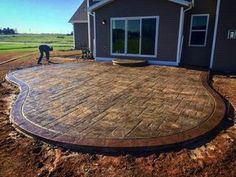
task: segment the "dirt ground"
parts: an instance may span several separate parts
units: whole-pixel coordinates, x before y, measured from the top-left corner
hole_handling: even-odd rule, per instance
[[[6,51],[8,52],[0,53],[0,62],[3,62],[10,59],[15,57],[18,56],[24,55],[30,53],[27,51],[18,51],[14,52],[10,51]]]
[[[19,59],[14,61],[15,62],[11,62],[0,65],[0,81],[1,81],[5,78],[6,72],[7,74],[10,70],[19,69],[25,67],[35,66],[38,56],[38,53],[36,52],[7,52],[5,53],[0,53],[0,63],[3,62],[10,60],[13,58],[18,58],[19,56]],[[51,60],[56,63],[73,62],[70,60],[64,60],[60,57],[78,57],[82,54],[81,53],[80,51],[65,51],[67,52],[59,51],[55,51],[51,53],[51,57],[53,57]],[[23,57],[21,59],[21,56],[28,55],[29,53],[29,56]]]
[[[19,92],[19,90],[3,80],[0,85],[0,177],[42,177],[46,176],[55,177],[99,176],[152,176],[167,177],[200,176],[205,177],[209,176],[236,177],[236,124],[234,124],[235,116],[232,106],[230,110],[230,116],[222,124],[217,135],[205,140],[205,143],[198,142],[188,146],[183,149],[166,152],[158,152],[147,154],[144,153],[136,155],[132,154],[114,155],[94,154],[74,152],[43,143],[25,136],[15,130],[9,121],[9,115],[10,107]],[[221,94],[227,97],[231,104],[236,106],[236,79],[222,76],[215,76],[213,85]],[[18,60],[8,64],[0,66],[0,75],[2,79],[9,70],[21,67],[26,67],[34,65],[35,59],[31,58]],[[54,58],[54,62],[62,63],[68,61]]]

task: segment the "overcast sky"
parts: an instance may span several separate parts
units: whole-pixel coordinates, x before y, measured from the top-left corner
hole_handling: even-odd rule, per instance
[[[21,33],[70,33],[73,29],[71,24],[67,23],[73,14],[79,6],[83,0],[0,0],[0,28],[10,27],[16,29]]]

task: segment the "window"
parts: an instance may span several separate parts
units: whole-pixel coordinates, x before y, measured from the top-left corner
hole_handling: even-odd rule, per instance
[[[111,50],[111,54],[114,55],[135,56],[150,57],[154,57],[156,56],[157,44],[157,26],[159,18],[157,17],[132,17],[128,18],[115,18],[111,19],[112,28],[111,31]]]
[[[192,15],[191,21],[190,34],[189,42],[189,46],[200,46],[198,47],[204,46],[202,47],[206,46],[207,37],[208,25],[209,20],[209,16],[208,14],[206,15]]]
[[[155,45],[156,37],[155,39],[156,33],[156,19],[143,19],[142,22],[142,54],[149,55],[151,55],[155,53]]]

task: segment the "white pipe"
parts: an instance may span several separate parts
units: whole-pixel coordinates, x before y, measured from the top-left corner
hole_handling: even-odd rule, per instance
[[[177,61],[178,65],[179,65],[181,61],[180,61],[181,59],[183,47],[184,33],[183,35],[184,31],[184,27],[185,17],[185,13],[190,10],[194,7],[194,0],[193,1],[189,8],[186,9],[181,12],[183,13],[180,18],[182,24],[180,25],[183,25],[179,28],[182,30],[178,32],[181,32],[179,33],[179,37],[178,41],[180,42],[178,45]]]
[[[91,49],[91,31],[90,18],[90,14],[88,10],[89,10],[89,6],[90,6],[89,0],[87,0],[87,11],[88,25],[88,48]]]
[[[210,69],[214,68],[213,67],[215,54],[216,42],[217,33],[218,27],[219,18],[220,8],[221,0],[217,0],[216,16],[215,23],[214,32],[213,41],[211,54]]]
[[[182,43],[183,34],[184,20],[184,11],[183,9],[185,8],[181,7],[180,14],[179,29],[178,40],[177,55],[177,64],[179,65],[181,58],[181,54],[182,52],[181,53],[182,45],[181,47]]]
[[[94,11],[93,15],[94,23],[94,34],[93,47],[93,57],[96,58],[96,14]]]

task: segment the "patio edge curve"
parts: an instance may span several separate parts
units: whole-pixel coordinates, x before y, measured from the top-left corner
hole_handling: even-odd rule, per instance
[[[28,86],[22,81],[16,78],[13,73],[6,74],[6,80],[18,86],[20,90],[20,92],[17,98],[12,107],[10,114],[10,119],[14,126],[19,130],[26,134],[44,141],[48,143],[67,148],[72,149],[89,149],[89,148],[101,150],[107,149],[108,151],[113,150],[132,151],[153,149],[177,145],[191,141],[195,140],[213,131],[221,122],[225,118],[226,110],[226,106],[223,99],[220,94],[215,91],[210,84],[209,77],[209,73],[205,72],[201,74],[201,80],[202,84],[205,88],[210,94],[213,98],[215,102],[215,106],[214,111],[207,119],[196,127],[186,131],[176,134],[170,136],[166,136],[154,138],[144,139],[130,139],[124,140],[120,139],[82,139],[56,133],[39,127],[27,120],[24,115],[22,111],[22,107],[26,98],[28,94],[29,90]]]

